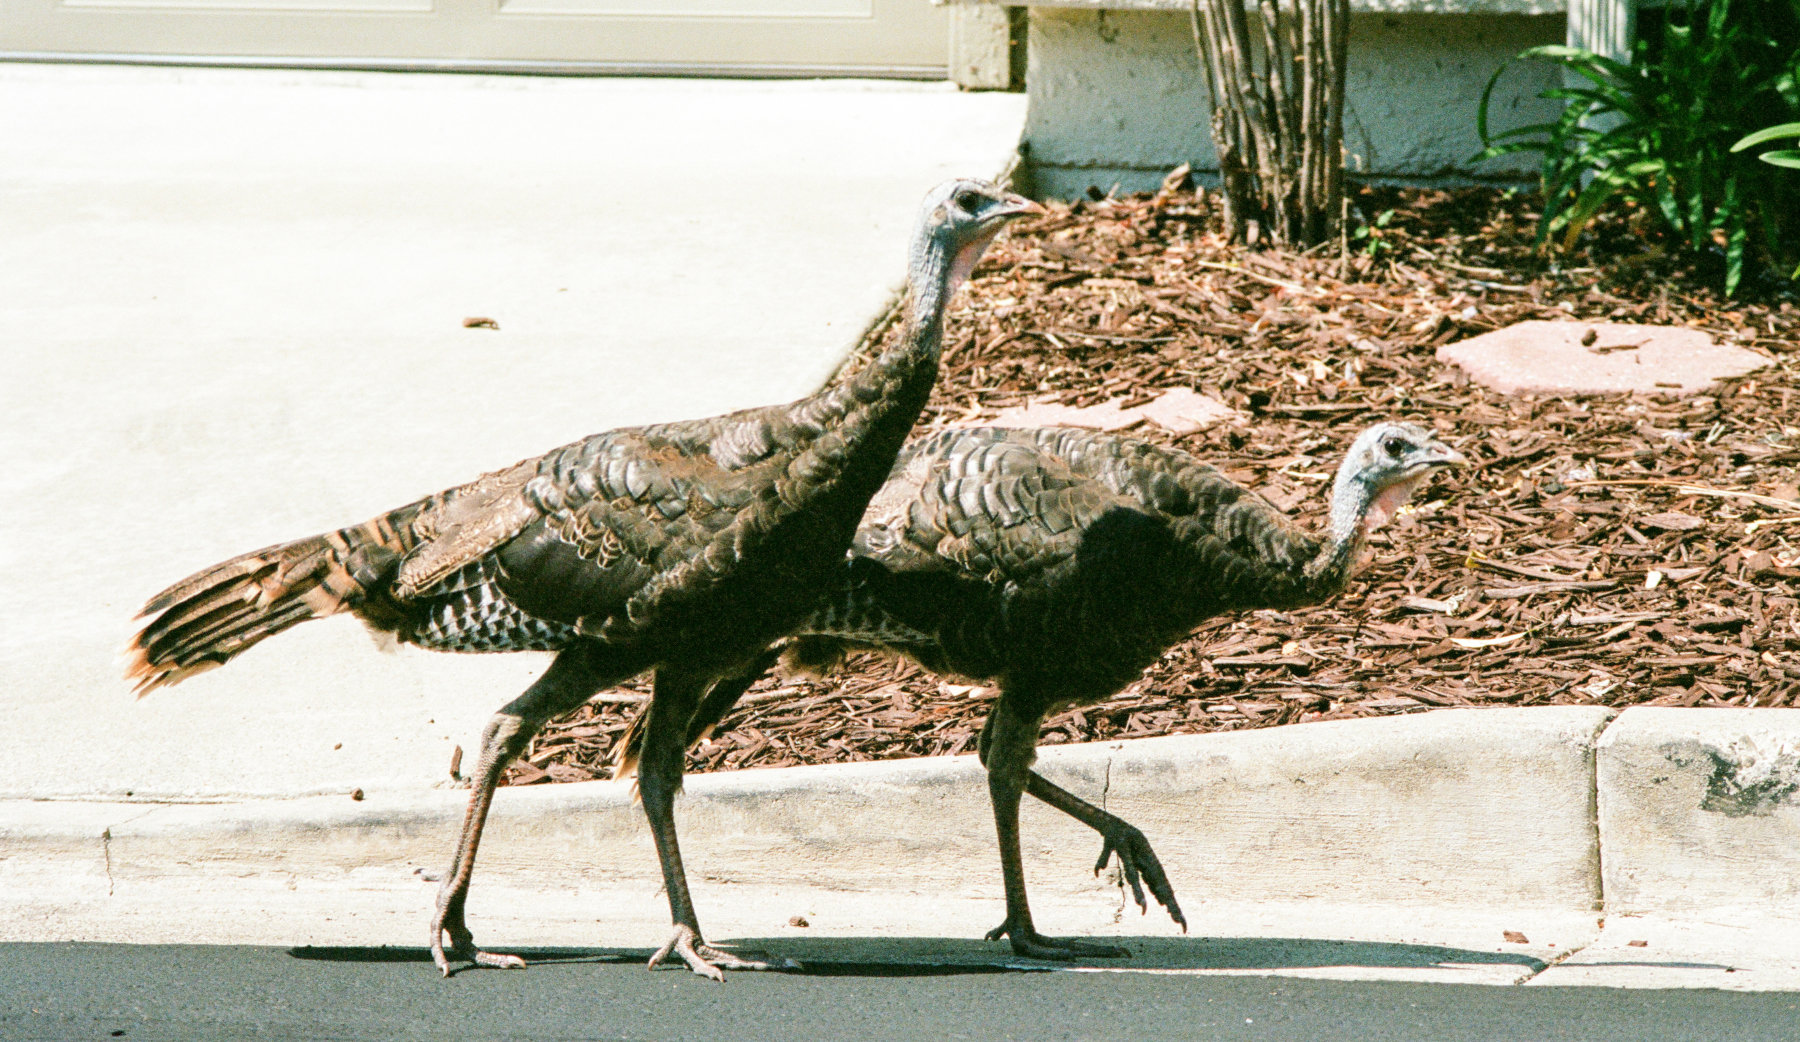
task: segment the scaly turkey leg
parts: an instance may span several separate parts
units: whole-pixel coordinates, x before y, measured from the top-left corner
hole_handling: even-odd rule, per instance
[[[1014,952],[1030,958],[1066,960],[1082,957],[1127,957],[1130,953],[1123,948],[1071,939],[1045,937],[1035,931],[1028,904],[1019,844],[1018,811],[1032,763],[1041,715],[1024,720],[1004,697],[997,702],[982,733],[982,755],[987,768],[990,796],[997,828],[1007,907],[1006,921],[985,936],[990,940],[1009,936]]]
[[[525,961],[516,956],[485,952],[475,946],[465,919],[465,905],[481,834],[504,767],[524,752],[530,740],[547,721],[578,706],[599,689],[627,678],[597,676],[585,647],[578,645],[559,653],[548,670],[527,691],[493,716],[485,727],[471,797],[452,862],[440,890],[431,927],[431,950],[434,963],[445,977],[451,975],[450,956],[471,961],[477,965],[501,968],[523,968]],[[450,943],[447,951],[444,942],[447,933]]]
[[[705,944],[687,885],[674,822],[673,801],[681,786],[686,733],[707,678],[684,676],[666,667],[658,670],[644,730],[638,772],[640,792],[660,860],[675,930],[670,940],[649,959],[648,968],[654,969],[672,952],[679,955],[692,972],[722,982],[722,967],[746,970],[793,968],[789,961],[747,959]]]
[[[1141,911],[1148,910],[1143,885],[1148,884],[1151,893],[1168,911],[1172,919],[1186,932],[1188,926],[1159,860],[1141,830],[1119,818],[1077,797],[1033,771],[1027,775],[1027,792],[1051,806],[1068,814],[1097,831],[1103,837],[1103,848],[1095,866],[1096,875],[1105,867],[1110,856],[1117,853],[1121,868]]]

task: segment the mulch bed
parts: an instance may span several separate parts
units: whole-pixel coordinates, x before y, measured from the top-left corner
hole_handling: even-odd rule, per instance
[[[1355,432],[1380,417],[1430,423],[1473,461],[1422,489],[1413,507],[1373,539],[1373,564],[1333,604],[1296,612],[1263,611],[1211,620],[1116,698],[1050,719],[1043,744],[1239,729],[1471,705],[1800,706],[1800,343],[1800,309],[1790,288],[1762,288],[1758,299],[1722,301],[1709,262],[1668,250],[1629,217],[1600,221],[1579,253],[1553,267],[1533,248],[1534,196],[1513,191],[1359,188],[1352,201],[1369,220],[1392,213],[1372,234],[1306,252],[1238,249],[1221,242],[1212,195],[1181,187],[1151,196],[1083,201],[1019,224],[991,250],[950,318],[942,378],[923,425],[971,424],[1029,400],[1086,405],[1188,386],[1234,406],[1242,418],[1177,438],[1148,423],[1133,433],[1194,452],[1310,526],[1322,524],[1328,479]],[[971,752],[993,691],[892,660],[861,654],[822,682],[766,678],[689,764],[699,771]],[[1697,396],[1507,397],[1484,390],[1433,358],[1437,345],[1538,318],[1689,324],[1773,358],[1774,366]],[[549,728],[508,777],[511,784],[609,777],[609,747],[637,712],[643,684],[599,699]]]

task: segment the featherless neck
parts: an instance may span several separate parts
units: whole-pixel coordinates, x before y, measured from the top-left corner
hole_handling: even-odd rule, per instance
[[[906,322],[903,336],[857,373],[821,394],[822,412],[838,413],[859,407],[909,410],[915,414],[923,405],[938,372],[946,306],[962,281],[952,253],[934,239],[914,243],[909,271]]]
[[[958,257],[938,240],[924,237],[914,243],[909,257],[907,323],[908,329],[903,348],[930,353],[935,359],[941,343],[945,315],[949,302],[969,273],[964,266],[957,263]],[[979,247],[965,250],[971,266]]]
[[[1322,593],[1339,591],[1348,581],[1357,559],[1366,543],[1367,529],[1365,524],[1375,494],[1369,485],[1353,472],[1347,460],[1339,469],[1334,483],[1329,515],[1329,535],[1316,556],[1306,567],[1306,576],[1310,586]]]

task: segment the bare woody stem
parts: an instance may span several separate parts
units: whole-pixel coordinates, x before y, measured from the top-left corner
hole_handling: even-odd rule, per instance
[[[1312,245],[1335,235],[1341,211],[1343,162],[1342,133],[1347,0],[1271,0],[1191,0],[1190,24],[1212,111],[1211,123],[1223,187],[1227,233],[1235,239],[1250,240],[1253,228],[1275,240],[1296,245]],[[1260,31],[1253,42],[1246,9],[1255,1]]]

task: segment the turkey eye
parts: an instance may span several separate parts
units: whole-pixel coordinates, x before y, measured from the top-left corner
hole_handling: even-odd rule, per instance
[[[967,213],[973,214],[981,204],[982,197],[973,191],[965,190],[956,194],[953,201],[957,207]]]
[[[1383,442],[1383,449],[1390,458],[1399,459],[1405,446],[1404,441],[1397,437],[1390,437]]]

